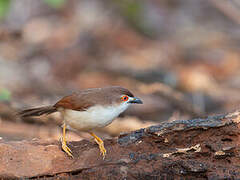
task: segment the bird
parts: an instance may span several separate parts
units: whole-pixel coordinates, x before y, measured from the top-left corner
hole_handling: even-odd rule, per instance
[[[69,156],[73,158],[72,151],[67,145],[66,134],[66,129],[70,129],[78,131],[87,132],[92,136],[99,147],[100,153],[104,159],[106,155],[106,151],[103,140],[96,135],[93,131],[96,129],[104,127],[110,124],[117,117],[123,112],[132,104],[143,104],[142,100],[134,96],[128,89],[118,86],[109,86],[105,87],[99,88],[94,88],[84,89],[66,96],[59,100],[58,102],[51,106],[47,106],[28,109],[21,111],[18,113],[22,118],[26,117],[46,115],[57,112],[60,112],[62,119],[62,130],[61,147],[64,152]]]

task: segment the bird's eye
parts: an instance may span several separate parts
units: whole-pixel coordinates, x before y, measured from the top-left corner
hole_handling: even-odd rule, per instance
[[[125,95],[121,97],[122,102],[123,101],[127,101],[129,99],[128,96]]]

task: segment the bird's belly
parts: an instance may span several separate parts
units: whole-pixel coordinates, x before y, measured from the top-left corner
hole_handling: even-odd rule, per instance
[[[115,108],[110,108],[92,107],[94,108],[89,108],[89,109],[85,111],[65,110],[65,120],[67,124],[68,125],[72,128],[77,130],[84,131],[88,131],[96,128],[100,128],[106,126],[112,122],[122,111]]]

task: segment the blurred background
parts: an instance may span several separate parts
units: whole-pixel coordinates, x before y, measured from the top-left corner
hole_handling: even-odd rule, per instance
[[[111,85],[119,85],[127,88],[143,100],[144,104],[131,107],[124,113],[110,126],[97,132],[106,137],[115,136],[122,132],[130,131],[166,121],[195,118],[234,111],[240,106],[240,2],[236,0],[200,0],[196,1],[188,0],[51,0],[0,0],[0,137],[4,140],[18,140],[38,138],[46,140],[58,140],[61,135],[60,120],[58,112],[44,117],[20,119],[15,115],[17,111],[28,108],[53,104],[63,96],[75,91],[86,88],[101,87]],[[89,137],[88,134],[69,132],[69,140],[78,140]]]

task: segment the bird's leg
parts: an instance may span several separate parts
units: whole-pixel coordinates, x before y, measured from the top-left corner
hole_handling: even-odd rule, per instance
[[[103,157],[104,160],[106,154],[106,150],[104,146],[104,142],[97,136],[93,133],[91,132],[90,131],[90,135],[94,137],[95,142],[99,145],[100,153]]]
[[[63,126],[63,130],[62,143],[62,148],[67,154],[73,158],[72,152],[70,148],[67,146],[66,141],[66,125],[64,122]]]

